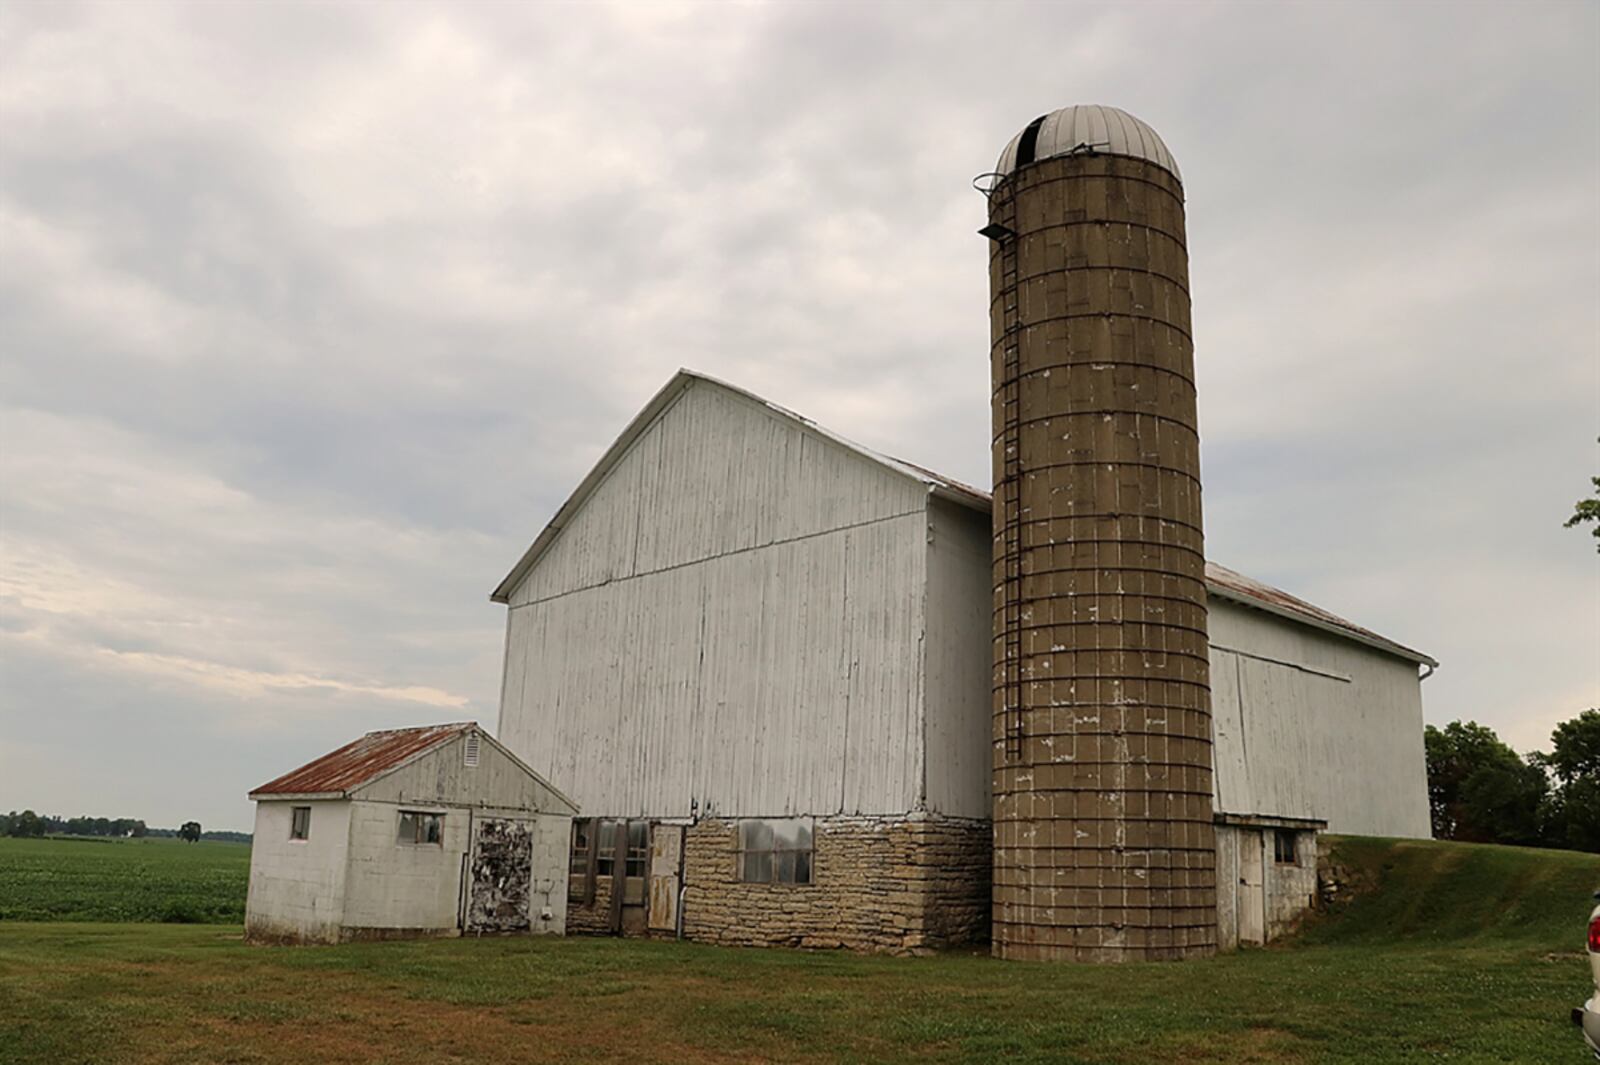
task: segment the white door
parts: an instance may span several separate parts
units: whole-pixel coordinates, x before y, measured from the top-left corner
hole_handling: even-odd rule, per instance
[[[672,932],[676,930],[679,880],[684,831],[683,826],[658,824],[652,830],[649,878],[648,927],[651,931]]]
[[[1264,837],[1262,831],[1239,831],[1239,845],[1238,933],[1240,943],[1259,946],[1265,944]]]

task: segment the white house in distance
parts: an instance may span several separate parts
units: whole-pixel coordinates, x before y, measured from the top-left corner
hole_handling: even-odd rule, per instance
[[[575,805],[473,722],[460,723],[373,732],[250,792],[257,805],[246,913],[246,937],[259,942],[327,942],[415,935],[453,935],[462,932],[562,932],[565,926],[567,854]]]
[[[574,931],[653,932],[724,943],[818,945],[901,951],[986,939],[990,921],[992,698],[991,504],[988,494],[858,446],[750,393],[682,370],[637,415],[494,592],[509,612],[498,736],[530,766],[568,791],[587,814],[573,823],[568,924]],[[1222,945],[1263,941],[1312,901],[1317,830],[1420,838],[1429,835],[1419,669],[1436,665],[1424,655],[1221,566],[1207,567]]]

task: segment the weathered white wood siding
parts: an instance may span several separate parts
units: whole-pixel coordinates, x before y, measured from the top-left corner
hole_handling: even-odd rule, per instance
[[[708,382],[691,385],[637,440],[511,595],[499,739],[592,815],[645,816],[903,813],[915,808],[922,794],[923,599],[926,569],[926,489],[750,400]]]
[[[1325,819],[1330,832],[1424,838],[1430,834],[1424,763],[1421,697],[1416,664],[1356,643],[1212,596],[1209,605],[1216,800],[1220,812]]]
[[[562,798],[485,739],[479,746],[478,765],[467,766],[465,757],[466,737],[464,733],[355,790],[352,797],[362,800],[398,804],[467,806],[562,815],[572,812]]]
[[[952,816],[985,819],[991,818],[992,730],[991,726],[993,609],[992,604],[992,530],[989,514],[936,499],[929,508],[926,683],[926,801],[929,809]]]

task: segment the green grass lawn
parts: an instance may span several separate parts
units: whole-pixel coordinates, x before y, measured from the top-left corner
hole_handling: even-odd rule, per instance
[[[1600,884],[1600,858],[1588,855],[1391,841],[1343,840],[1338,853],[1374,890],[1318,921],[1292,944],[1193,962],[1109,967],[1004,963],[976,954],[897,958],[602,939],[493,938],[274,948],[245,946],[234,927],[0,923],[0,1062],[260,1063],[719,1062],[1573,1062],[1587,1061],[1566,1013],[1591,986],[1581,940],[1591,892]]]
[[[0,838],[0,921],[159,921],[194,923],[242,923],[251,849],[245,844],[207,841],[194,844],[166,838],[126,839],[52,837],[40,839]]]

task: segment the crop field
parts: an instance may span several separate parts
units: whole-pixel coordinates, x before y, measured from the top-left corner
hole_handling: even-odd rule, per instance
[[[55,921],[235,923],[243,922],[250,849],[246,844],[206,841],[193,844],[173,839],[46,838],[42,839],[0,838],[0,921]]]
[[[1591,986],[1581,940],[1591,892],[1600,884],[1600,856],[1378,840],[1344,840],[1339,856],[1372,890],[1316,922],[1291,944],[1192,962],[1111,967],[1002,963],[975,952],[899,958],[613,939],[504,937],[281,948],[246,946],[236,926],[0,923],[0,1063],[386,1063],[774,1062],[1127,1063],[1585,1062],[1567,1012]]]

